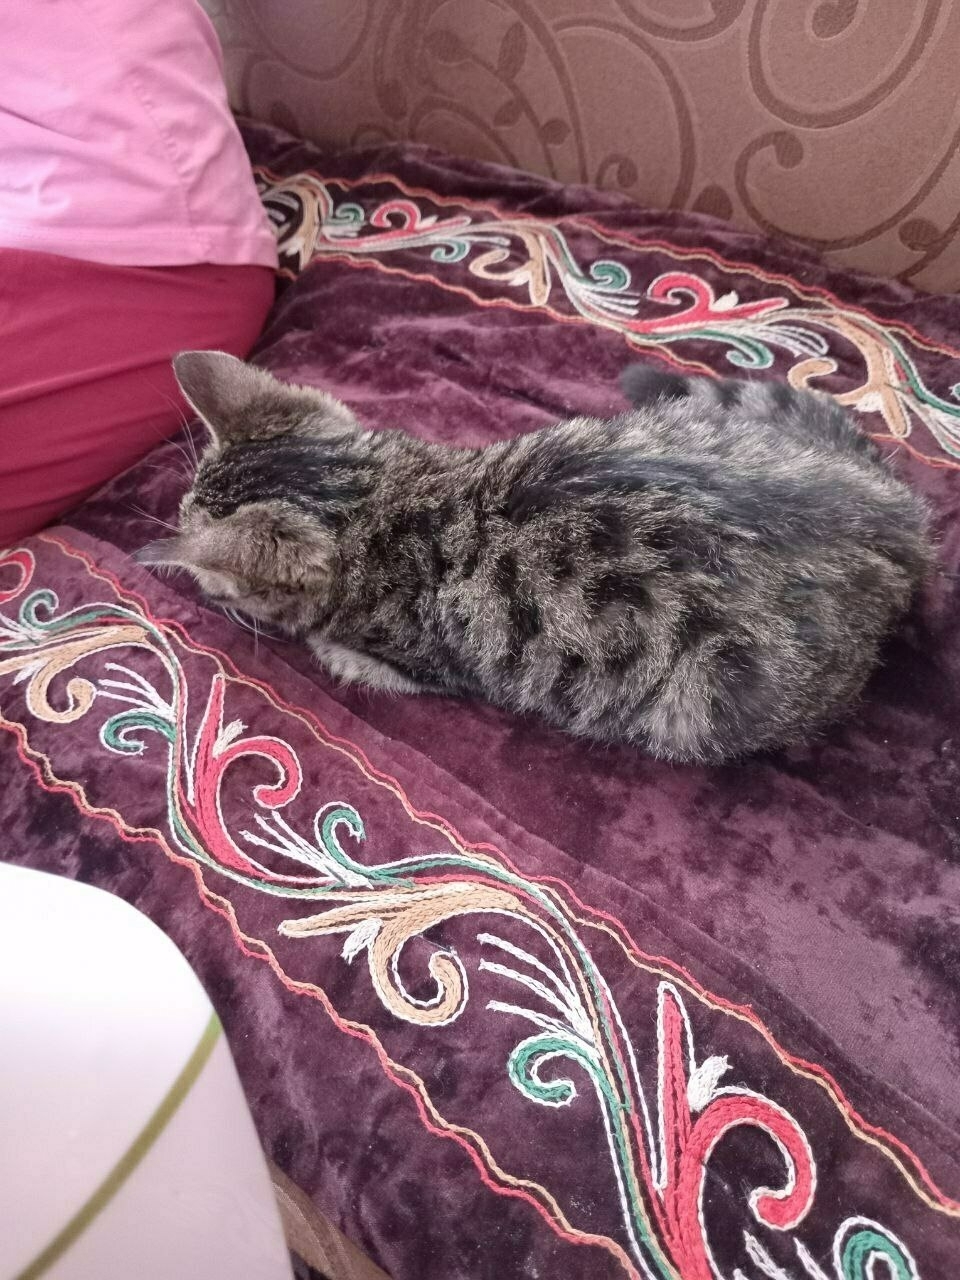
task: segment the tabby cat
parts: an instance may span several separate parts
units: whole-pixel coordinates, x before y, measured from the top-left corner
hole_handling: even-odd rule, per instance
[[[832,398],[781,384],[689,378],[641,365],[627,369],[622,386],[635,408],[607,421],[577,418],[481,449],[456,449],[395,431],[365,431],[347,407],[321,391],[288,385],[221,352],[187,352],[174,361],[179,384],[213,437],[181,508],[178,535],[143,549],[140,562],[183,566],[211,599],[305,639],[332,675],[396,693],[429,691],[479,698],[594,740],[631,743],[667,760],[717,762],[803,740],[850,707],[877,661],[879,642],[906,609],[931,560],[926,511]]]

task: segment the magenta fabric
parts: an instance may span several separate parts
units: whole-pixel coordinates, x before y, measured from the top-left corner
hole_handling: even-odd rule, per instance
[[[182,425],[186,408],[172,373],[171,359],[179,350],[214,347],[244,356],[258,336],[275,295],[274,273],[266,267],[201,264],[174,268],[139,268],[85,262],[44,253],[0,248],[0,347],[3,369],[0,379],[0,546],[34,531],[79,503],[99,486],[143,456]]]
[[[267,1153],[396,1280],[529,1276],[674,1280],[942,1280],[960,1273],[960,821],[958,527],[960,301],[827,270],[813,257],[692,216],[642,211],[623,199],[407,147],[332,154],[256,126],[245,131],[263,197],[277,219],[286,284],[256,351],[264,366],[342,395],[368,424],[465,444],[501,438],[569,413],[618,411],[617,373],[638,355],[687,368],[808,380],[841,396],[935,510],[941,566],[852,719],[806,747],[720,768],[668,766],[626,749],[598,749],[482,706],[440,699],[392,698],[336,685],[296,646],[249,634],[203,602],[186,580],[151,576],[128,556],[173,517],[187,482],[178,448],[166,444],[55,528],[14,548],[0,563],[0,697],[7,857],[106,886],[148,912],[184,949],[220,1010]]]

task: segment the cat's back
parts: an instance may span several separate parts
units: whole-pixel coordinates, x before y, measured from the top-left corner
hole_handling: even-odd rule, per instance
[[[753,541],[769,555],[809,553],[841,555],[858,546],[891,558],[917,577],[925,567],[927,514],[923,502],[895,476],[872,441],[861,434],[831,398],[796,390],[783,384],[708,383],[690,395],[656,399],[608,420],[574,418],[507,444],[493,471],[502,490],[503,508],[512,523],[525,526],[564,521],[579,530],[587,513],[603,512],[608,526],[620,522],[620,541],[683,537],[693,529],[719,540]]]
[[[661,397],[608,420],[578,418],[477,451],[417,451],[416,464],[396,476],[362,556],[359,641],[429,685],[478,695],[516,712],[533,713],[578,735],[609,741],[630,741],[671,759],[725,759],[804,736],[849,704],[870,674],[882,634],[905,608],[929,561],[923,506],[824,398],[780,393],[721,389],[686,397]]]
[[[442,589],[456,646],[488,697],[516,710],[534,711],[586,737],[636,741],[671,759],[723,759],[811,731],[856,695],[875,660],[876,646],[890,623],[904,610],[929,561],[924,505],[892,475],[870,442],[849,439],[846,425],[835,422],[829,404],[758,420],[748,404],[738,416],[722,404],[642,406],[608,421],[575,419],[495,447],[478,460],[482,552]]]

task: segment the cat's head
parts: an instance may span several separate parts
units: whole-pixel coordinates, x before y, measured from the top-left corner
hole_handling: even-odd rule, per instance
[[[135,557],[140,563],[186,568],[214,602],[295,631],[309,628],[321,614],[334,582],[337,539],[353,507],[371,484],[368,438],[345,405],[319,390],[282,384],[271,375],[222,352],[185,352],[174,359],[174,371],[185,398],[208,427],[211,441],[201,458],[192,486],[181,503],[177,534],[146,545]]]

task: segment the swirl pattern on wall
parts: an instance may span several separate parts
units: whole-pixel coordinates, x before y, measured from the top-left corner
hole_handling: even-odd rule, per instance
[[[409,139],[473,158],[497,161],[555,179],[623,190],[643,204],[690,209],[812,245],[835,263],[902,279],[926,290],[952,291],[960,287],[960,100],[952,89],[960,40],[960,6],[931,0],[669,0],[477,0],[363,0],[317,5],[311,0],[206,0],[224,46],[230,96],[236,109],[310,138],[351,146]]]

